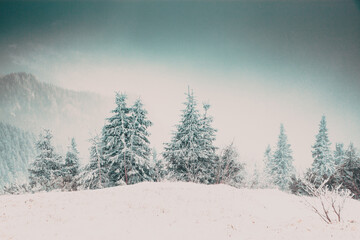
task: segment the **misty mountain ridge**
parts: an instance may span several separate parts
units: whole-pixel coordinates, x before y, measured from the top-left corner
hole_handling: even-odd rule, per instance
[[[33,132],[36,136],[44,129],[50,129],[54,135],[55,145],[62,154],[66,151],[66,146],[68,146],[72,137],[74,136],[79,146],[80,153],[84,159],[87,154],[89,145],[87,141],[92,135],[100,130],[108,113],[111,111],[111,99],[92,93],[69,90],[47,83],[39,81],[36,77],[31,74],[25,73],[13,73],[0,77],[0,121]]]

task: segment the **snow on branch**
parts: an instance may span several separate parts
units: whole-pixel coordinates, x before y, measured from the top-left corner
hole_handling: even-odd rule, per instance
[[[312,183],[307,180],[302,180],[305,186],[305,190],[313,197],[303,197],[305,204],[313,210],[322,220],[328,224],[337,223],[342,222],[342,211],[344,207],[346,200],[351,199],[354,195],[347,189],[341,189],[341,185],[331,189],[326,185],[329,179],[325,179],[318,187]]]

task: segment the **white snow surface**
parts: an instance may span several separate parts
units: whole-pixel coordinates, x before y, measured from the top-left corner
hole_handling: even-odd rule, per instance
[[[238,189],[224,185],[204,185],[179,182],[169,183],[144,183],[128,186],[123,186],[99,190],[93,190],[73,192],[55,192],[20,195],[10,195],[0,196],[0,239],[25,240],[45,240],[70,239],[81,240],[140,239],[173,240],[204,239],[208,240],[243,239],[302,239],[314,239],[318,240],[339,239],[360,239],[360,201],[350,200],[345,204],[344,215],[344,222],[330,225],[325,223],[303,203],[303,198],[276,190],[259,189],[255,190],[247,189]]]

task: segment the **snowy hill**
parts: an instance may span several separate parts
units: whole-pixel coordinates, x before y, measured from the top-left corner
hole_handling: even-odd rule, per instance
[[[345,222],[340,224],[328,225],[302,203],[302,198],[275,190],[258,190],[238,189],[223,185],[201,185],[190,183],[142,183],[135,185],[118,187],[92,191],[39,193],[16,196],[0,196],[0,239],[34,240],[77,239],[75,240],[146,239],[166,240],[171,239],[214,239],[218,240],[231,239],[314,239],[318,240],[339,239],[360,239],[360,223],[358,219],[360,214],[360,202],[354,200],[348,201],[344,210]]]

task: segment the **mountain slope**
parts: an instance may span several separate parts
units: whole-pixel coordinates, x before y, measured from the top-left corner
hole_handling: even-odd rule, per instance
[[[24,131],[11,125],[0,122],[0,189],[7,183],[13,182],[17,180],[20,181],[24,181],[27,177],[27,170],[29,161],[33,159],[35,155],[35,151],[34,147],[35,143],[35,137],[32,133]]]
[[[110,100],[103,97],[92,93],[71,91],[46,83],[38,81],[33,75],[25,73],[13,73],[0,78],[0,121],[31,131],[37,135],[39,131],[45,128],[51,129],[58,145],[67,146],[71,137],[76,137],[79,142],[86,142],[90,135],[101,127],[107,114],[110,110]],[[82,152],[87,150],[87,144],[80,144],[79,148]]]
[[[120,239],[180,239],[204,239],[208,240],[231,239],[315,239],[319,240],[338,239],[356,239],[360,234],[360,224],[357,220],[360,213],[360,202],[353,200],[346,203],[343,215],[346,221],[341,224],[328,225],[302,203],[302,198],[275,190],[256,190],[238,189],[223,185],[205,185],[178,182],[176,183],[144,183],[92,191],[39,193],[15,196],[0,196],[0,228],[0,239],[9,239],[45,240],[52,239],[101,240]]]

